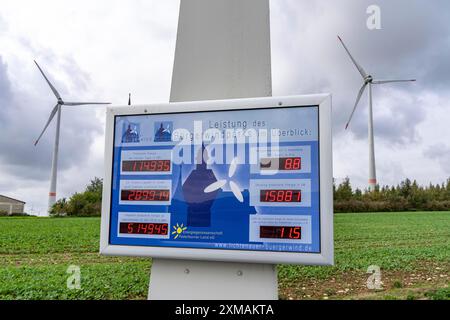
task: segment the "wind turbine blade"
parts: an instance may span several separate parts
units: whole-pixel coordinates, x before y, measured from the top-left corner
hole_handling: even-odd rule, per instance
[[[238,160],[237,158],[234,158],[231,163],[230,165],[229,172],[229,178],[232,178],[236,172],[237,168]]]
[[[108,105],[112,103],[100,102],[64,102],[64,105],[69,106],[74,106],[91,105]]]
[[[46,124],[43,130],[40,135],[36,141],[34,145],[36,146],[39,142],[41,138],[45,132],[52,120],[56,114],[58,110],[59,104],[57,104],[52,111]]]
[[[242,203],[244,202],[244,199],[239,187],[235,182],[231,181],[230,182],[230,186],[233,193],[238,200]]]
[[[349,119],[346,125],[346,127],[345,129],[347,130],[355,112],[359,102],[364,92],[366,87],[367,87],[367,83],[365,83],[361,88],[358,94],[355,105],[353,109]]]
[[[51,83],[46,76],[43,71],[40,67],[38,63],[35,61],[34,61],[39,70],[43,76],[50,87],[52,91],[58,100],[62,99],[61,98],[61,97],[56,89]]]
[[[205,187],[204,193],[209,193],[214,192],[222,188],[226,185],[227,181],[225,180],[221,180],[212,184],[206,188]]]
[[[417,80],[415,79],[412,79],[408,80],[375,80],[371,83],[376,84],[381,84],[392,83],[409,82],[414,82]]]
[[[360,73],[363,78],[365,79],[368,75],[364,69],[362,67],[354,58],[351,54],[349,50],[343,41],[340,37],[339,35],[338,38],[354,64]]]

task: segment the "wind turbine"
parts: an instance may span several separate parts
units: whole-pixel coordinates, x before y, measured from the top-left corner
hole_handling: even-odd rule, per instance
[[[373,123],[373,113],[372,90],[372,85],[378,85],[390,83],[407,82],[415,82],[415,79],[405,80],[374,80],[373,76],[368,74],[364,69],[354,58],[345,44],[342,39],[338,36],[339,40],[348,54],[354,65],[355,65],[362,77],[364,82],[359,92],[353,109],[349,119],[346,125],[346,131],[349,126],[355,112],[357,108],[359,102],[366,88],[369,87],[369,113],[368,126],[369,148],[369,190],[372,191],[374,190],[377,184],[376,172],[375,159],[374,136]]]
[[[54,117],[57,115],[56,132],[53,154],[51,173],[51,180],[49,196],[48,207],[48,213],[56,201],[57,170],[59,144],[60,132],[61,110],[61,106],[71,106],[94,105],[106,105],[111,103],[87,102],[65,102],[52,84],[47,77],[36,61],[34,61],[37,67],[44,78],[48,84],[53,93],[57,99],[57,103],[51,112],[48,120],[45,125],[43,130],[34,144],[36,146],[39,142],[41,138],[50,124]]]

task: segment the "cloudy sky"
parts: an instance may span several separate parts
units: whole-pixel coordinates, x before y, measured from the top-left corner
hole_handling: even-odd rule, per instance
[[[368,173],[367,126],[367,98],[363,98],[350,129],[345,132],[344,127],[361,84],[361,78],[337,40],[336,35],[341,35],[356,58],[376,78],[418,78],[418,83],[385,85],[374,88],[374,113],[378,178],[381,184],[395,184],[407,177],[416,179],[422,184],[444,182],[450,175],[450,3],[446,0],[339,0],[271,0],[273,95],[287,95],[332,92],[334,102],[334,177],[340,180],[348,175],[355,186],[365,187]],[[32,147],[56,101],[33,63],[33,58],[39,62],[66,100],[106,100],[116,104],[126,104],[128,92],[133,92],[133,103],[139,104],[169,101],[179,5],[179,0],[98,0],[94,1],[44,0],[37,1],[13,0],[0,0],[0,193],[27,201],[29,211],[46,211],[54,131],[53,123],[37,147]],[[69,108],[63,109],[59,171],[58,196],[63,197],[82,190],[93,176],[103,176],[104,111],[101,107]],[[381,8],[381,30],[368,30],[366,23],[368,6],[374,4]]]

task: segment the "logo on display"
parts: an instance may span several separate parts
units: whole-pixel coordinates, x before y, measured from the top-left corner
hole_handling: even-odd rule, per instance
[[[173,122],[166,121],[168,122],[166,122],[156,122],[154,125],[154,131],[155,133],[154,142],[172,142]]]
[[[242,203],[244,202],[244,198],[241,191],[239,187],[235,182],[231,180],[234,176],[236,172],[238,159],[234,158],[231,163],[230,166],[228,175],[229,179],[227,180],[220,180],[214,183],[207,187],[204,191],[205,193],[209,193],[214,192],[220,189],[222,189],[229,183],[231,190],[238,201]]]
[[[173,230],[172,235],[174,235],[174,239],[176,239],[187,230],[187,227],[184,226],[184,224],[179,225],[177,222],[176,226],[173,226],[174,232]]]
[[[122,138],[122,143],[139,143],[140,141],[140,126],[139,124],[129,123],[124,123],[122,132],[124,132]]]

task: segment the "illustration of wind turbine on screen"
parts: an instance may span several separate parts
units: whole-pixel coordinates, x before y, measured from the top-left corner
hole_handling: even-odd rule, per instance
[[[37,140],[36,140],[34,144],[36,147],[41,138],[50,124],[54,117],[57,115],[56,132],[55,140],[54,144],[52,164],[51,173],[51,179],[49,196],[48,207],[48,213],[56,201],[57,170],[59,144],[60,132],[61,110],[61,106],[72,106],[95,105],[106,105],[111,103],[97,102],[65,102],[61,97],[59,93],[51,83],[40,67],[38,63],[34,61],[37,67],[44,78],[48,84],[53,93],[57,99],[57,103],[51,112],[49,118]]]
[[[228,176],[229,180],[220,180],[216,182],[215,182],[209,186],[204,190],[205,193],[209,193],[214,192],[220,189],[222,189],[229,183],[231,190],[236,198],[237,198],[240,203],[244,202],[244,198],[241,192],[239,187],[235,182],[231,180],[234,176],[236,172],[238,163],[238,159],[234,158],[231,163],[230,166]]]
[[[342,39],[338,36],[339,40],[348,54],[354,65],[355,65],[362,77],[364,82],[359,92],[353,109],[349,119],[346,125],[346,131],[349,126],[355,112],[357,108],[359,102],[366,88],[369,87],[369,112],[368,127],[369,149],[369,190],[372,191],[374,190],[377,184],[376,172],[375,157],[374,139],[373,120],[373,113],[372,90],[372,85],[378,85],[390,83],[407,82],[412,82],[416,81],[415,79],[407,80],[374,80],[372,76],[368,74],[354,58],[345,44]]]

